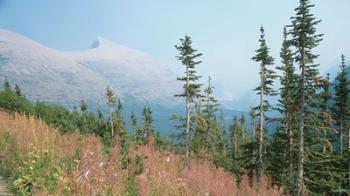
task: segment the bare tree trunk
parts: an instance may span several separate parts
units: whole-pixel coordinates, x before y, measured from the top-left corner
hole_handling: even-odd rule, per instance
[[[287,111],[287,120],[288,118],[287,126],[287,130],[288,144],[289,148],[288,152],[289,156],[289,171],[291,177],[293,174],[293,134],[292,123],[292,119],[290,111]]]
[[[301,82],[301,87],[300,91],[301,95],[301,103],[300,114],[301,112],[300,121],[299,139],[298,160],[298,168],[297,187],[297,195],[300,196],[303,194],[304,190],[304,131],[305,105],[305,61],[304,52],[302,51],[302,61],[301,70],[302,68],[301,77],[302,81]]]
[[[257,182],[258,191],[259,193],[260,180],[262,179],[260,179],[262,175],[263,157],[263,147],[264,129],[264,96],[263,98],[264,92],[265,74],[265,68],[266,67],[262,66],[261,71],[260,98],[260,121],[259,140],[259,153],[257,177]]]
[[[206,108],[208,113],[207,126],[207,132],[206,145],[206,149],[207,153],[209,151],[210,147],[212,144],[210,139],[211,129],[211,115],[209,111],[209,94],[207,97],[207,104]],[[210,85],[210,79],[209,81],[209,87]]]
[[[343,119],[341,119],[341,121],[339,133],[340,144],[338,145],[340,145],[339,152],[341,156],[343,153]]]
[[[252,129],[253,141],[255,144],[256,140],[256,131],[255,120],[253,117],[252,122]],[[255,159],[256,152],[254,147],[253,150],[253,156]]]
[[[189,84],[189,73],[188,66],[186,66],[186,128],[185,132],[186,136],[186,142],[185,146],[186,150],[185,156],[184,165],[187,166],[188,162],[190,146],[189,147],[190,139],[190,106]]]

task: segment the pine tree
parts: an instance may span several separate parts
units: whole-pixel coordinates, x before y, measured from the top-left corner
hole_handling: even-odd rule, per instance
[[[5,81],[3,86],[4,88],[4,90],[8,90],[12,88],[11,87],[7,77],[5,77]]]
[[[285,26],[284,30],[282,48],[280,53],[281,61],[282,65],[275,68],[281,71],[280,81],[281,85],[280,92],[280,97],[277,110],[283,115],[281,121],[284,131],[285,129],[285,134],[277,133],[281,136],[285,136],[288,138],[278,138],[285,140],[286,144],[285,147],[289,149],[286,151],[288,155],[289,177],[293,177],[293,164],[294,160],[293,145],[293,140],[297,118],[298,107],[297,98],[298,79],[295,71],[293,55],[291,48],[291,43],[288,39],[287,30]],[[277,135],[275,139],[278,139]]]
[[[223,155],[226,157],[228,154],[229,142],[229,136],[226,129],[225,120],[225,115],[223,111],[224,110],[220,110],[220,122],[219,120],[220,127],[219,129],[221,130],[223,137],[223,142],[222,140],[223,148]]]
[[[333,148],[330,135],[333,134],[334,121],[332,118],[330,110],[330,102],[331,98],[329,77],[328,73],[326,78],[322,78],[320,82],[320,88],[318,88],[313,102],[311,102],[307,122],[308,127],[305,133],[305,150],[306,154],[305,158],[306,162],[305,167],[305,174],[307,189],[313,193],[320,193],[327,195],[340,188],[340,176],[342,172],[339,166],[340,161],[339,156],[333,155]]]
[[[192,106],[196,99],[201,98],[200,91],[200,86],[202,86],[198,83],[199,77],[196,73],[195,67],[202,62],[197,60],[198,57],[202,56],[202,54],[197,52],[197,50],[193,49],[192,45],[192,41],[190,37],[186,35],[184,38],[180,39],[181,44],[174,47],[179,51],[179,55],[177,58],[185,67],[185,76],[177,79],[185,83],[183,87],[184,91],[180,94],[174,96],[179,97],[183,97],[185,100],[185,107],[186,111],[185,124],[184,126],[185,130],[185,153],[184,164],[186,167],[190,151],[190,145],[191,137],[190,129],[191,125],[190,123]]]
[[[137,119],[133,112],[132,113],[130,117],[131,126],[133,131],[135,141],[137,144],[141,144],[142,142],[142,131],[138,126]]]
[[[258,137],[259,149],[258,154],[259,156],[256,171],[257,169],[257,179],[258,185],[260,182],[260,177],[262,176],[263,168],[263,160],[264,150],[266,147],[264,143],[264,137],[265,128],[264,130],[265,122],[265,114],[271,107],[269,103],[264,96],[271,96],[276,95],[272,87],[273,85],[273,81],[276,77],[275,72],[267,67],[270,65],[273,65],[274,60],[269,54],[269,49],[266,43],[264,29],[262,26],[260,30],[261,35],[259,40],[260,44],[260,48],[256,50],[256,56],[251,59],[260,63],[260,84],[255,90],[260,97],[259,105],[256,109],[258,110],[258,114],[260,118],[259,125],[260,125]]]
[[[343,152],[343,137],[344,133],[349,127],[348,123],[350,115],[349,106],[348,107],[349,99],[349,93],[350,91],[349,86],[349,82],[347,78],[347,72],[345,62],[345,56],[343,55],[342,54],[341,59],[340,71],[337,75],[334,88],[335,90],[334,100],[335,102],[333,108],[332,107],[333,115],[334,119],[337,119],[337,124],[336,124],[339,136],[339,152],[342,156]]]
[[[97,118],[101,121],[103,121],[104,117],[103,112],[102,112],[100,104],[98,104],[97,109]]]
[[[301,70],[300,79],[299,95],[300,103],[299,114],[300,112],[299,127],[299,136],[298,159],[298,169],[296,195],[300,195],[304,194],[305,188],[304,184],[305,182],[304,174],[305,152],[304,133],[305,135],[305,123],[308,113],[308,107],[310,100],[312,100],[315,95],[315,80],[317,79],[318,75],[317,65],[312,62],[319,56],[312,53],[312,49],[318,46],[320,41],[322,40],[322,34],[316,34],[316,30],[315,26],[321,21],[315,18],[310,12],[310,9],[315,6],[311,4],[309,0],[300,0],[299,5],[295,10],[296,14],[291,18],[292,22],[290,34],[292,35],[291,44],[296,48],[295,57],[295,61],[298,63]]]
[[[320,103],[320,107],[319,107],[321,111],[320,114],[320,124],[319,126],[322,131],[322,138],[323,148],[322,152],[325,153],[329,152],[333,152],[333,149],[328,149],[329,147],[333,148],[331,143],[330,140],[330,134],[333,134],[333,129],[335,122],[333,118],[332,119],[332,114],[330,110],[331,93],[330,90],[330,82],[329,73],[328,73],[326,78],[322,83],[322,91],[320,95],[320,99],[321,99]]]
[[[113,92],[111,88],[108,86],[107,85],[106,94],[107,102],[109,113],[109,118],[111,130],[111,137],[114,137],[114,128],[112,112],[114,105],[115,107],[116,101],[116,97],[115,97]]]
[[[238,135],[239,135],[238,132],[239,127],[237,117],[238,116],[234,116],[233,118],[233,122],[230,129],[231,131],[231,138],[232,150],[232,154],[231,156],[233,160],[236,160],[237,159],[238,143],[238,138],[239,140]]]
[[[241,139],[241,145],[243,145],[247,143],[248,136],[247,133],[246,122],[244,114],[242,112],[242,114],[239,120],[240,127],[241,137],[242,141]]]
[[[117,103],[117,107],[114,115],[113,120],[114,129],[119,136],[122,137],[126,135],[127,135],[127,131],[126,126],[124,121],[123,112],[123,106],[121,100],[122,99],[118,99]]]
[[[86,102],[83,100],[81,100],[80,103],[80,111],[82,112],[81,116],[82,118],[82,122],[80,124],[80,131],[85,132],[87,131],[87,127],[88,127],[87,123],[88,123],[86,119],[87,117],[87,110],[88,108]]]
[[[151,108],[147,106],[148,107],[144,107],[143,112],[143,124],[144,142],[145,144],[149,144],[151,135],[152,135],[153,131],[152,123],[153,121],[152,116],[152,112]]]
[[[350,91],[349,86],[349,82],[347,78],[347,72],[345,60],[345,56],[341,54],[341,60],[340,69],[336,77],[334,85],[335,94],[334,95],[334,104],[332,108],[333,118],[336,119],[336,128],[339,136],[337,141],[339,141],[339,154],[343,156],[343,136],[346,130],[348,130],[348,138],[350,138],[350,134],[349,123],[350,118],[349,97],[349,93]],[[349,157],[348,168],[348,189],[350,189],[350,158]],[[348,152],[346,153],[350,153],[350,141],[348,141]],[[345,156],[350,157],[350,154],[345,154]]]
[[[211,79],[212,78],[208,77],[208,85],[206,89],[204,91],[205,94],[202,101],[203,103],[203,109],[202,113],[206,121],[207,128],[206,133],[206,148],[207,150],[211,150],[214,152],[216,151],[215,146],[216,148],[215,137],[214,139],[215,134],[214,132],[217,127],[216,114],[217,113],[219,104],[215,97],[213,96],[213,92],[214,88],[211,83]]]
[[[86,113],[88,108],[87,109],[87,105],[85,101],[83,100],[81,100],[80,105],[80,110],[84,113]]]
[[[18,96],[22,96],[22,93],[20,88],[18,84],[15,84],[15,92],[17,95]]]
[[[250,142],[255,142],[256,140],[256,128],[257,130],[256,123],[256,110],[255,108],[251,108],[249,112],[250,122],[250,124],[252,132],[252,141]]]

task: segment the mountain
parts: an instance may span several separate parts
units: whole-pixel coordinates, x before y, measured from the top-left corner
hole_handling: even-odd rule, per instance
[[[100,37],[97,42],[93,44],[91,49],[84,51],[67,53],[69,56],[82,65],[98,74],[110,83],[121,96],[129,96],[134,97],[142,101],[168,100],[168,98],[179,92],[181,85],[176,81],[176,76],[152,57],[144,53],[112,42],[106,39]]]
[[[0,80],[4,80],[6,76],[11,84],[18,84],[26,96],[32,101],[43,101],[47,103],[64,105],[70,107],[82,100],[87,100],[91,111],[96,111],[97,105],[105,106],[105,90],[108,85],[111,86],[117,96],[121,98],[125,109],[125,119],[128,120],[132,111],[140,116],[143,106],[148,105],[152,107],[155,121],[155,127],[163,133],[170,133],[174,122],[169,121],[171,114],[182,114],[184,110],[180,100],[176,99],[174,95],[182,91],[182,84],[176,80],[177,76],[151,56],[143,52],[121,45],[100,37],[97,41],[93,43],[91,48],[81,51],[67,52],[49,48],[15,32],[0,29]],[[231,120],[231,113],[241,114],[227,107],[224,111]]]
[[[106,80],[83,65],[77,62],[72,58],[64,53],[53,49],[48,48],[29,39],[16,33],[0,30],[0,77],[2,81],[6,76],[10,82],[19,84],[22,88],[27,97],[34,101],[40,100],[55,103],[65,103],[70,100],[75,101],[88,97],[95,98],[102,94],[103,90],[108,84]]]
[[[58,103],[56,102],[78,101],[82,99],[90,99],[95,100],[103,98],[104,91],[107,85],[111,85],[116,92],[118,96],[123,97],[131,96],[141,101],[152,101],[169,98],[179,91],[179,86],[176,80],[176,76],[149,55],[133,49],[114,43],[103,38],[99,38],[97,42],[94,43],[92,48],[84,51],[74,52],[64,52],[46,47],[30,39],[16,33],[4,30],[0,30],[0,55],[1,71],[0,75],[3,79],[6,75],[11,82],[20,84],[29,98],[33,100],[40,100]]]

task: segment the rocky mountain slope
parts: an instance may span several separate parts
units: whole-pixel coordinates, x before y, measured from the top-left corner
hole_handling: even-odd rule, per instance
[[[16,33],[4,30],[0,30],[0,78],[3,80],[6,76],[11,83],[18,83],[23,89],[26,95],[33,101],[37,100],[56,103],[67,103],[84,99],[89,101],[98,100],[102,102],[103,97],[106,86],[109,85],[115,90],[116,94],[123,98],[130,97],[143,102],[161,100],[166,100],[179,90],[179,86],[176,80],[176,76],[150,56],[139,51],[122,46],[102,38],[100,38],[94,43],[92,48],[84,51],[72,52],[64,52],[46,47],[26,37]]]

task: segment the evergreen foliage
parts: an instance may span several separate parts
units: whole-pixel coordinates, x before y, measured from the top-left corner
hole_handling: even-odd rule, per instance
[[[261,25],[260,32],[260,40],[259,38],[260,46],[256,51],[256,55],[251,59],[260,63],[260,84],[255,90],[260,97],[259,106],[256,107],[257,113],[259,117],[259,126],[260,126],[258,134],[258,142],[259,146],[258,153],[258,162],[256,163],[257,167],[256,169],[257,179],[258,185],[260,182],[260,176],[262,176],[264,168],[264,161],[266,144],[264,143],[265,139],[265,114],[271,107],[270,103],[266,99],[267,96],[272,96],[277,95],[273,89],[273,80],[277,77],[274,71],[267,66],[274,65],[274,59],[269,54],[269,49],[266,43],[264,29]]]
[[[317,47],[322,39],[322,34],[316,34],[316,25],[321,22],[315,18],[311,12],[310,14],[311,8],[315,6],[308,0],[300,0],[299,5],[295,10],[295,16],[291,17],[292,22],[290,34],[291,36],[290,42],[295,48],[294,58],[296,63],[298,63],[301,72],[299,78],[298,99],[300,100],[299,109],[299,118],[298,165],[298,171],[296,187],[296,195],[306,194],[305,179],[305,173],[304,168],[307,161],[306,158],[307,153],[304,151],[311,147],[305,143],[306,139],[314,139],[311,137],[315,134],[315,130],[310,129],[312,123],[312,119],[315,119],[315,115],[312,114],[310,106],[316,96],[317,86],[319,83],[319,77],[318,64],[313,63],[318,56],[311,51]],[[312,145],[312,142],[306,142]],[[306,136],[310,138],[305,138]]]
[[[184,133],[182,134],[185,138],[185,152],[184,165],[187,166],[187,163],[190,152],[191,144],[190,145],[191,137],[191,121],[192,115],[193,105],[197,99],[201,98],[201,94],[200,90],[201,84],[197,83],[201,76],[197,76],[195,67],[202,62],[197,60],[198,57],[202,56],[202,54],[197,52],[197,50],[193,49],[192,45],[192,41],[190,37],[186,35],[185,37],[180,39],[180,45],[176,45],[175,48],[178,50],[179,54],[177,58],[185,67],[185,76],[176,79],[185,83],[183,87],[184,91],[180,94],[174,96],[179,97],[186,99],[185,100],[186,117],[176,116],[172,118],[178,120],[182,123],[184,121],[186,122],[182,125],[177,126],[177,128],[185,128]]]

